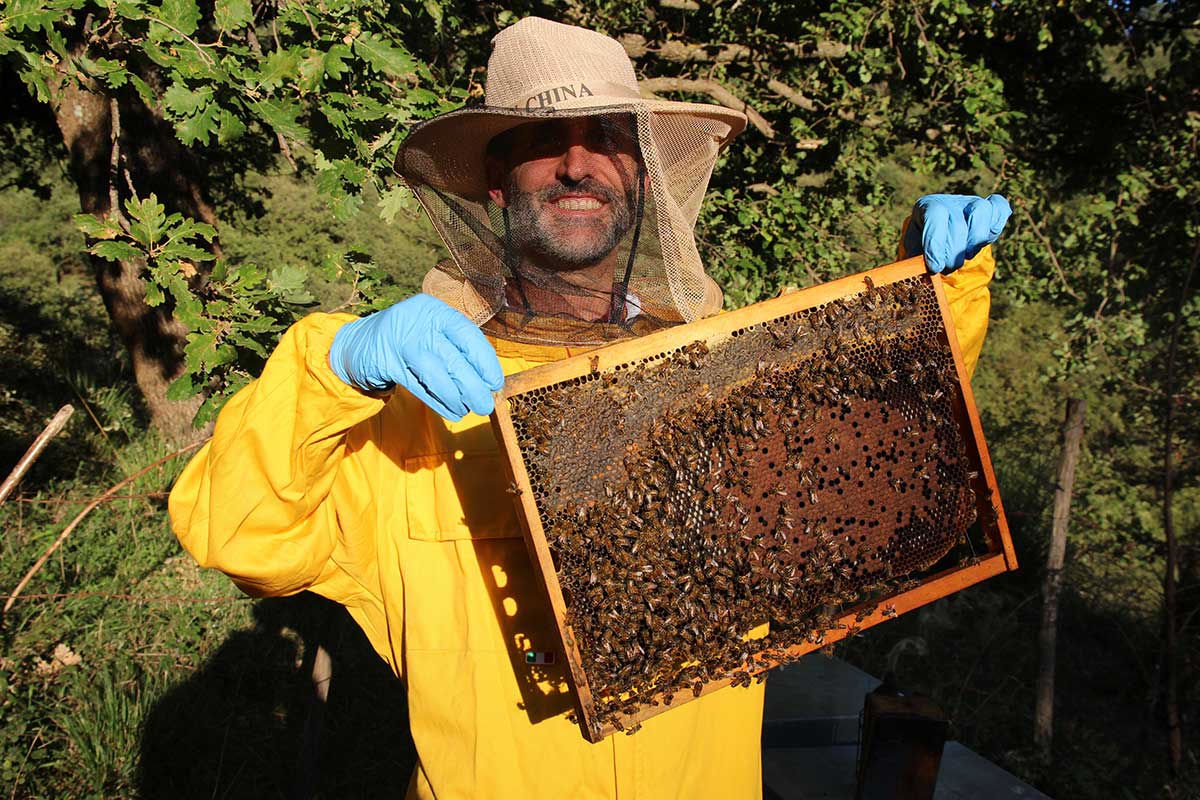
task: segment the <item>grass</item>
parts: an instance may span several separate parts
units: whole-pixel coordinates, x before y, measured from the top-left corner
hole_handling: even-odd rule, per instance
[[[162,499],[121,502],[100,509],[69,539],[62,558],[42,571],[4,621],[0,668],[0,783],[14,797],[68,797],[257,798],[290,796],[302,764],[299,754],[304,727],[311,712],[309,673],[316,644],[323,643],[333,652],[335,677],[324,714],[324,747],[311,782],[318,797],[400,796],[414,761],[402,688],[342,610],[315,596],[255,601],[242,597],[222,575],[200,571],[167,529]],[[0,574],[7,591],[61,522],[60,506],[13,503],[0,508],[0,523],[10,532],[13,515],[25,514],[25,521]],[[170,471],[138,489],[157,491],[170,483]],[[143,443],[125,458],[160,452]]]

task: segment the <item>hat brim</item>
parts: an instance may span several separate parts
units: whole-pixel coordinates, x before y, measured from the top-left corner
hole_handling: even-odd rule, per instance
[[[558,105],[551,109],[524,110],[483,106],[459,109],[433,118],[416,125],[402,144],[394,163],[394,172],[410,184],[421,184],[474,201],[483,202],[489,197],[484,153],[488,144],[495,136],[532,121],[620,113],[631,113],[641,110],[664,116],[713,120],[725,123],[730,129],[717,145],[722,147],[746,128],[747,118],[742,112],[717,105],[650,99],[613,98],[610,102],[600,97],[589,97]]]

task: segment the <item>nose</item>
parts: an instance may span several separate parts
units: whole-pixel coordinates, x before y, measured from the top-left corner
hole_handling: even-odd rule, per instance
[[[594,155],[586,146],[582,139],[572,136],[561,156],[556,173],[556,177],[565,182],[576,183],[591,175],[591,162]]]
[[[575,183],[593,175],[593,160],[597,155],[595,144],[595,136],[592,131],[593,122],[584,119],[566,121],[561,131],[560,147],[562,148],[556,176],[560,181]]]

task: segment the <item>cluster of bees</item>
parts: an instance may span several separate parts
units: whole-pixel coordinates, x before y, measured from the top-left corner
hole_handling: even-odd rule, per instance
[[[786,661],[788,648],[804,641],[818,646],[844,613],[855,607],[861,622],[876,600],[914,585],[916,577],[962,545],[975,516],[974,483],[954,410],[958,391],[952,352],[940,332],[940,313],[931,287],[919,278],[892,284],[743,329],[720,341],[698,342],[645,361],[605,370],[511,399],[510,408],[566,606],[568,648],[577,648],[595,705],[594,725],[610,723],[619,728],[644,705],[670,704],[679,693],[699,694],[707,682],[724,679],[747,685],[762,669],[762,660]]]

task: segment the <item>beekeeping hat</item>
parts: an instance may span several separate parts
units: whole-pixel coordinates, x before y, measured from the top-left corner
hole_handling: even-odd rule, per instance
[[[745,127],[745,115],[722,106],[641,98],[631,61],[618,41],[589,30],[530,16],[501,31],[493,40],[483,105],[456,110],[415,126],[398,151],[395,168],[422,204],[452,255],[428,273],[422,289],[460,310],[487,331],[511,340],[579,346],[593,345],[708,316],[721,308],[721,291],[704,272],[694,240],[694,225],[719,149]],[[520,248],[520,222],[490,198],[489,145],[506,141],[503,135],[529,123],[557,121],[560,126],[584,116],[604,130],[595,149],[631,153],[633,166],[622,175],[625,225],[615,228],[616,242],[605,261],[613,266],[611,280],[581,279],[582,272],[546,268]],[[612,295],[606,314],[593,313],[597,294]]]

